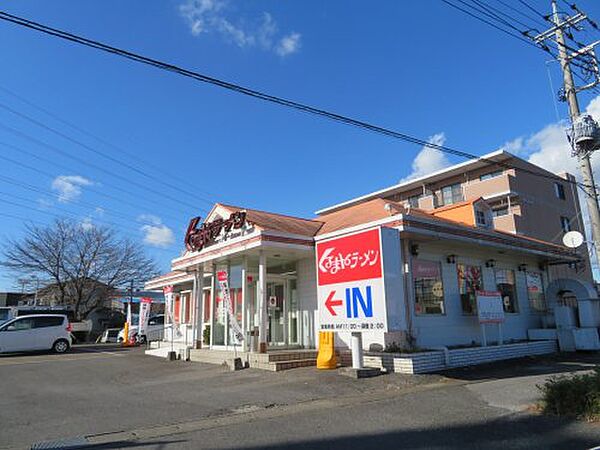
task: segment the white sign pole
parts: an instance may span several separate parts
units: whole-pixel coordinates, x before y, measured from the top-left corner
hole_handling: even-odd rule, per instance
[[[352,364],[353,369],[362,369],[364,366],[363,354],[362,341],[362,332],[352,332],[351,335]]]
[[[487,346],[487,342],[486,331],[485,323],[481,323],[480,325],[482,333],[482,346],[485,347]]]

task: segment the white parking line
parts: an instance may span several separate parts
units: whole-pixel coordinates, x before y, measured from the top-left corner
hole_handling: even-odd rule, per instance
[[[28,358],[26,357],[5,357],[0,359],[0,366],[8,366],[21,365],[38,364],[56,362],[65,362],[98,359],[114,357],[118,357],[125,356],[120,354],[110,352],[103,352],[94,356],[90,356],[78,357],[74,355],[69,357],[65,357],[57,356],[56,358],[44,359],[35,359],[19,360],[16,358]],[[7,361],[3,360],[5,358],[7,359]]]

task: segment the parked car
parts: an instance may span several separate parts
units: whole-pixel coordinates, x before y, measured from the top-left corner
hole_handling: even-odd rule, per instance
[[[0,325],[12,319],[16,316],[16,308],[14,307],[0,307]]]
[[[42,350],[51,350],[57,353],[64,353],[68,351],[72,345],[71,326],[66,315],[48,314],[43,315],[30,315],[17,317],[5,323],[0,326],[0,353],[13,352],[20,352]]]
[[[108,328],[97,338],[96,342],[99,343],[117,343],[121,329],[119,328]]]
[[[140,336],[138,333],[139,327],[137,319],[137,315],[134,315],[132,324],[129,329],[129,339],[142,344],[148,341],[153,341],[162,340],[164,335],[164,314],[159,314],[149,318],[146,333]],[[125,335],[124,327],[119,333],[117,341],[123,343]]]

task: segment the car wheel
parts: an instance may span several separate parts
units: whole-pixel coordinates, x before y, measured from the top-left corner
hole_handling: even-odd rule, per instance
[[[144,335],[142,335],[138,337],[138,343],[143,345],[144,344],[146,343],[146,336]]]
[[[54,352],[59,354],[67,352],[69,349],[69,344],[67,340],[63,339],[59,339],[54,343],[52,348]]]

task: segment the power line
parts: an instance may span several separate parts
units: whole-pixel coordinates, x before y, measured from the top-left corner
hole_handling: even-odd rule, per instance
[[[13,178],[0,175],[0,181],[29,191],[60,199],[60,195],[44,190],[32,185],[27,184]],[[117,212],[102,206],[95,205],[77,200],[77,202],[70,202],[71,205],[83,208],[89,208],[95,212],[97,208],[101,208],[102,212],[106,212],[113,216],[124,219],[129,219],[126,223],[139,222],[138,218]]]
[[[465,9],[452,3],[448,0],[440,0],[444,3],[472,17],[478,20],[487,24],[492,27],[525,43],[534,47],[539,48],[530,41],[524,38],[505,29],[498,26],[486,19],[476,15]]]
[[[31,205],[24,204],[0,198],[0,202],[30,211],[32,211]],[[133,230],[136,234],[140,231],[110,222],[95,219],[96,222],[103,223],[110,225],[122,232],[123,228]],[[87,217],[78,215],[62,208],[56,208],[62,210],[64,214],[74,219],[86,219]],[[34,211],[37,213],[48,215],[52,217],[61,219],[65,217],[48,211],[36,209]],[[155,248],[153,248],[158,251],[173,253],[169,249]],[[0,191],[0,195],[11,196],[18,198],[20,198],[11,194],[7,194]],[[128,236],[137,240],[140,236],[129,235]],[[32,202],[29,198],[24,200]],[[23,196],[19,199],[23,200]],[[18,219],[20,217],[13,216]],[[4,215],[8,215],[5,212]]]
[[[54,175],[37,168],[29,165],[20,161],[18,161],[3,155],[0,155],[0,159],[27,169],[43,175],[53,180],[55,177]],[[92,187],[86,187],[86,189],[99,195],[112,200],[122,203],[122,204],[136,208],[139,208],[139,203],[130,202],[119,197],[116,197],[99,190],[95,189]],[[161,216],[166,217],[178,222],[181,218],[176,218],[172,216],[161,213]],[[121,189],[113,186],[114,189],[120,190]],[[2,143],[0,141],[0,145],[8,145],[3,143]],[[60,197],[55,194],[51,194],[57,197]],[[0,174],[0,179],[4,178]],[[127,193],[129,191],[123,191]],[[131,193],[128,194],[132,195]]]
[[[512,25],[508,24],[510,28],[518,32],[520,36],[499,26],[482,17],[472,13],[452,3],[448,0],[441,0],[441,1],[470,16],[491,26],[496,29],[529,45],[535,48],[540,49],[551,55],[555,59],[558,57],[551,51],[549,47],[544,44],[535,44],[531,41],[522,37],[521,35],[529,37],[528,32],[529,30],[523,31]],[[571,64],[583,70],[588,70],[588,68],[580,63],[573,60],[571,60]],[[489,17],[502,25],[506,26],[507,22],[504,20],[499,20],[489,14],[485,14]],[[584,83],[587,83],[583,76],[577,72],[573,73],[578,79]],[[579,50],[563,43],[562,47],[574,52]],[[484,11],[471,5],[467,5],[473,9],[481,13],[485,13]],[[600,95],[598,88],[594,87],[592,91]],[[462,0],[455,0],[465,4],[467,4]],[[585,64],[586,60],[582,60],[583,64]],[[557,46],[560,46],[556,43]]]
[[[526,7],[531,11],[542,18],[543,19],[547,21],[548,19],[549,18],[545,15],[544,15],[537,10],[526,2],[526,1],[523,0],[519,0],[520,3]]]
[[[498,8],[491,5],[486,5],[482,2],[478,0],[472,0],[476,3],[481,7],[489,11],[497,17],[499,17],[498,14],[499,14],[516,23],[528,29],[539,31],[527,24],[511,15],[504,12]]]
[[[31,29],[85,46],[123,57],[130,60],[168,71],[241,94],[339,122],[417,145],[435,149],[442,152],[469,159],[476,159],[494,166],[514,168],[513,166],[484,158],[457,149],[435,144],[413,136],[342,115],[281,97],[276,96],[219,79],[122,49],[51,27],[20,17],[0,11],[0,19]],[[518,169],[533,175],[568,183],[570,181],[554,175],[522,168]],[[519,37],[519,38],[530,45],[533,43]],[[509,34],[506,30],[501,30]]]
[[[516,8],[502,0],[495,0],[499,3],[503,5],[507,8],[518,14],[519,14],[523,17],[527,18],[538,24],[540,24],[546,27],[546,23],[541,21],[537,18],[535,18],[525,13],[519,9]]]
[[[45,146],[61,154],[77,161],[82,164],[96,169],[112,177],[133,185],[144,190],[160,196],[173,202],[192,208],[198,208],[197,206],[186,202],[132,180],[129,180],[113,172],[95,164],[90,163],[80,158],[76,157],[65,151],[53,146],[46,144]],[[17,116],[59,136],[66,140],[96,154],[101,155],[118,163],[121,164],[117,159],[107,155],[104,155],[88,145],[46,125],[39,121],[25,114],[21,113],[0,102],[0,108],[5,110]],[[1,127],[23,135],[25,134],[4,125]],[[41,141],[30,137],[29,139],[39,144]],[[211,204],[214,202],[199,198]],[[153,177],[149,176],[153,181],[157,181]],[[134,170],[133,166],[126,166]]]
[[[104,145],[112,148],[136,160],[136,164],[142,164],[164,175],[175,176],[165,171],[165,168],[153,164],[149,161],[140,161],[139,155],[136,155],[98,136],[63,118],[58,115],[5,87],[0,85],[0,90],[10,95],[31,107],[43,113],[61,123],[86,136],[91,138]],[[167,186],[176,191],[186,194],[192,198],[198,199],[197,192],[188,191],[179,186],[167,182],[163,180],[159,183]],[[208,195],[215,195],[205,191],[203,192]],[[134,166],[133,170],[138,171],[139,169]],[[152,175],[146,174],[145,177],[152,177]],[[210,200],[211,204],[214,202]]]

